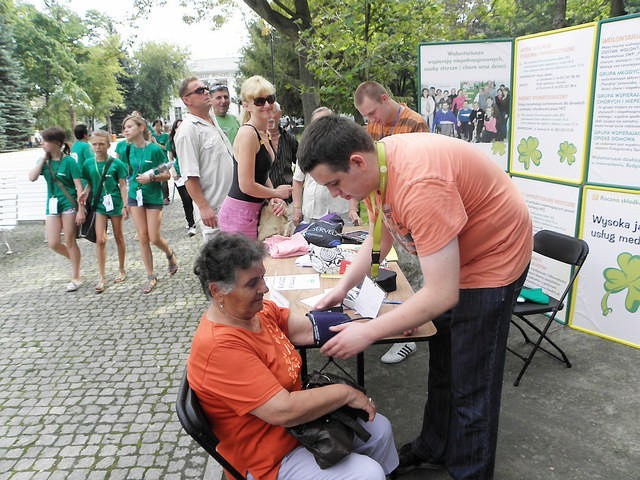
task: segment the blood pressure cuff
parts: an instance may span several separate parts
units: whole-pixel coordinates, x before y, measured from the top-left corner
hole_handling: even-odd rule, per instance
[[[349,316],[341,312],[327,310],[315,310],[307,313],[306,315],[309,319],[312,325],[314,341],[315,345],[322,345],[337,334],[329,329],[332,326],[338,325],[349,322],[352,320]]]

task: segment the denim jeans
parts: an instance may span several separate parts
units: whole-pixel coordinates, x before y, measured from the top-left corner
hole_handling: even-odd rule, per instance
[[[428,381],[428,394],[425,407],[421,434],[413,443],[413,449],[416,454],[428,461],[444,464],[451,476],[457,480],[487,480],[493,477],[506,346],[512,309],[526,277],[528,267],[518,280],[504,287],[460,290],[458,305],[433,321],[439,331],[429,342],[430,355]]]

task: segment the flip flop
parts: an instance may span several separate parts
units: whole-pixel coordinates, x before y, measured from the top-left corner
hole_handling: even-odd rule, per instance
[[[76,281],[72,280],[67,284],[66,289],[66,291],[69,292],[74,292],[78,290],[82,284],[82,282],[80,281]]]
[[[168,260],[168,272],[169,276],[173,276],[178,270],[178,266],[177,259],[176,259],[174,251],[172,250],[170,254],[166,255],[166,257]]]
[[[105,288],[105,281],[103,280],[101,280],[96,284],[95,289],[95,293],[98,294],[104,292]]]
[[[156,275],[148,275],[147,280],[148,278],[147,282],[142,290],[143,294],[147,294],[151,292],[156,287],[158,282],[157,277]]]
[[[127,273],[125,272],[121,272],[115,277],[114,282],[115,283],[121,283],[125,281],[127,277]]]

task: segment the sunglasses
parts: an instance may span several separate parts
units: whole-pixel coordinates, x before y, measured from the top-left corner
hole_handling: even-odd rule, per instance
[[[274,104],[276,99],[274,94],[271,95],[266,96],[268,97],[258,97],[253,99],[253,104],[256,106],[260,107],[264,106],[267,102],[270,104]]]
[[[184,96],[186,96],[187,97],[193,94],[196,94],[201,95],[206,92],[208,93],[209,92],[209,88],[205,86],[204,86],[196,88],[194,91],[193,91]]]

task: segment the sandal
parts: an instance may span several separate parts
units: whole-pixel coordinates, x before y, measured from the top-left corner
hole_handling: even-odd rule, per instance
[[[127,276],[126,272],[122,271],[115,277],[114,282],[116,284],[124,282],[126,280]]]
[[[98,294],[104,292],[105,288],[105,281],[102,279],[96,284],[95,289],[95,293]]]
[[[78,290],[82,284],[82,281],[78,280],[72,280],[67,284],[66,288],[66,292],[74,292]]]
[[[178,264],[173,249],[170,254],[166,255],[166,256],[168,260],[168,272],[169,276],[173,276],[178,270]]]
[[[147,278],[147,282],[142,290],[143,294],[147,294],[151,292],[157,285],[158,281],[156,275],[148,275]]]

